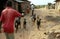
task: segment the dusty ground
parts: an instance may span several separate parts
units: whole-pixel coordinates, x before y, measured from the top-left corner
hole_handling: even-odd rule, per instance
[[[49,34],[46,35],[46,33],[50,32],[50,31],[56,31],[56,32],[59,32],[60,29],[60,13],[57,11],[52,9],[51,10],[45,10],[45,9],[36,9],[34,13],[36,13],[38,15],[39,15],[42,20],[41,20],[41,27],[40,27],[40,30],[37,29],[37,25],[36,25],[36,22],[35,25],[31,22],[31,18],[30,15],[25,16],[24,18],[26,18],[27,19],[27,29],[25,30],[23,29],[23,27],[22,27],[23,25],[21,25],[22,28],[21,29],[19,28],[18,33],[15,33],[15,39],[53,39],[53,38],[50,38],[48,37],[49,36]],[[4,33],[0,33],[0,39],[7,39],[5,38],[5,34]],[[23,23],[23,18],[21,19]],[[45,32],[47,32],[45,33]],[[33,26],[32,25],[33,25]],[[45,33],[45,34],[44,33]],[[55,39],[55,38],[54,39]]]

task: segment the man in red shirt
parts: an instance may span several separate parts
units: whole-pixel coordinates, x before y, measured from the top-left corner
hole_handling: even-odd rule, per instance
[[[16,17],[20,17],[21,15],[19,12],[13,9],[12,8],[12,4],[9,0],[6,5],[7,7],[2,11],[1,18],[3,29],[5,33],[6,37],[6,39],[14,39],[14,21]]]

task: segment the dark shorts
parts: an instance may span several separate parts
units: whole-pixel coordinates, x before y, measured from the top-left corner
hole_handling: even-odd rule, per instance
[[[36,18],[33,19],[36,20]]]
[[[15,26],[17,29],[19,24],[20,26],[20,22],[17,21],[15,22]]]
[[[20,21],[19,21],[14,22],[18,24],[16,25],[20,25]]]
[[[40,23],[37,23],[38,26],[40,26]]]

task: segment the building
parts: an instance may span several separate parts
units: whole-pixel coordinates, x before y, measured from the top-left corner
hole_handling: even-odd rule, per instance
[[[12,2],[12,7],[17,10],[21,13],[24,13],[22,12],[27,13],[28,13],[27,10],[28,8],[30,11],[30,1],[26,0],[8,0]]]
[[[1,13],[5,6],[5,2],[6,4],[7,0],[0,0],[0,15],[1,17]]]
[[[48,4],[48,9],[55,9],[55,4],[49,3]]]
[[[1,4],[0,9],[0,16],[2,11],[5,7],[5,5],[7,1],[11,1],[12,3],[12,7],[17,10],[21,13],[25,12],[23,13],[29,13],[30,11],[30,1],[26,0],[0,0],[0,6]]]
[[[55,9],[56,9],[60,10],[60,0],[55,0],[56,4],[55,2]]]

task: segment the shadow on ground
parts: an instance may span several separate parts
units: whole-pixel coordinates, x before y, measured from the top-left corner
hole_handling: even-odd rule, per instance
[[[54,16],[46,16],[45,19],[49,21],[56,22],[60,22],[60,16],[52,17]]]

